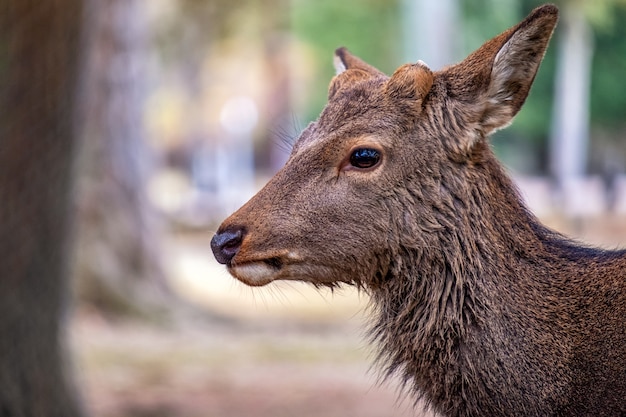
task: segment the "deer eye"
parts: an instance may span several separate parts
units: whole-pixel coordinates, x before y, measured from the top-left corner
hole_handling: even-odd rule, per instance
[[[381,159],[380,152],[374,149],[368,148],[360,148],[353,151],[349,159],[350,165],[356,168],[363,169],[374,167]]]

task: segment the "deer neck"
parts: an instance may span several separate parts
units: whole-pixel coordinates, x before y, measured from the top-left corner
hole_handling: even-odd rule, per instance
[[[428,223],[436,223],[428,239],[417,241],[407,238],[409,245],[401,245],[398,253],[394,254],[384,283],[371,290],[376,319],[371,335],[380,347],[379,361],[387,366],[388,374],[400,373],[408,388],[418,397],[426,393],[427,399],[436,402],[437,397],[448,403],[464,399],[449,394],[457,392],[463,365],[462,348],[471,332],[479,332],[483,324],[503,300],[495,297],[511,285],[525,285],[512,271],[528,270],[528,265],[540,265],[539,261],[531,259],[542,244],[537,220],[526,210],[511,182],[495,161],[485,161],[484,184],[476,184],[467,190],[454,189],[444,177],[438,186],[441,200],[435,202],[437,215]],[[424,222],[415,217],[414,222]],[[463,378],[472,376],[464,373]]]

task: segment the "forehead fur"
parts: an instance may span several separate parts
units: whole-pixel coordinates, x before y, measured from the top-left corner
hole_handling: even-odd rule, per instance
[[[325,140],[334,140],[368,134],[379,133],[384,126],[388,125],[391,112],[380,111],[384,109],[384,87],[386,79],[382,77],[374,77],[360,80],[338,90],[330,99],[317,120],[309,125],[302,133],[294,145],[294,151]]]
[[[350,120],[360,116],[374,105],[379,106],[383,99],[384,85],[387,79],[384,77],[369,77],[354,81],[344,86],[335,92],[329,100],[319,119],[321,123],[344,119]]]

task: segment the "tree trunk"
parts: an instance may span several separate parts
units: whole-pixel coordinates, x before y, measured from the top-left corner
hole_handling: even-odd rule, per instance
[[[165,278],[160,257],[160,232],[157,216],[147,197],[146,184],[153,157],[146,142],[143,120],[143,111],[146,88],[148,33],[143,0],[96,0],[95,19],[91,29],[87,76],[89,88],[86,95],[85,149],[80,162],[79,215],[80,215],[76,275],[76,281],[79,297],[82,302],[109,316],[163,319],[175,305]]]
[[[64,342],[64,322],[68,293],[68,280],[70,245],[69,233],[71,218],[72,175],[76,140],[74,125],[74,106],[77,96],[78,54],[83,14],[82,0],[1,0],[0,5],[0,248],[2,255],[0,259],[0,417],[69,417],[82,415],[66,366],[67,358]]]
[[[453,63],[459,59],[458,27],[459,23],[459,0],[402,0],[401,4],[402,10],[404,62],[415,62],[419,59],[427,63],[433,70],[437,70]]]
[[[561,21],[562,29],[558,42],[559,53],[556,70],[554,111],[550,153],[552,173],[560,186],[585,174],[589,136],[589,95],[591,80],[591,68],[593,53],[593,33],[581,7],[574,5],[564,5]]]

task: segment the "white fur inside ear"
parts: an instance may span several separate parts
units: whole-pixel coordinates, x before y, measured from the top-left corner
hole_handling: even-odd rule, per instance
[[[540,48],[541,44],[534,44],[533,37],[536,31],[530,29],[521,30],[515,33],[502,47],[498,52],[495,58],[492,68],[492,81],[488,92],[490,99],[495,100],[494,104],[499,103],[505,103],[512,100],[513,96],[516,92],[510,89],[510,85],[514,83],[527,84],[531,83],[542,59],[545,48]]]
[[[346,66],[342,60],[338,55],[335,55],[333,59],[333,63],[336,71],[336,75],[338,75],[347,70]]]

